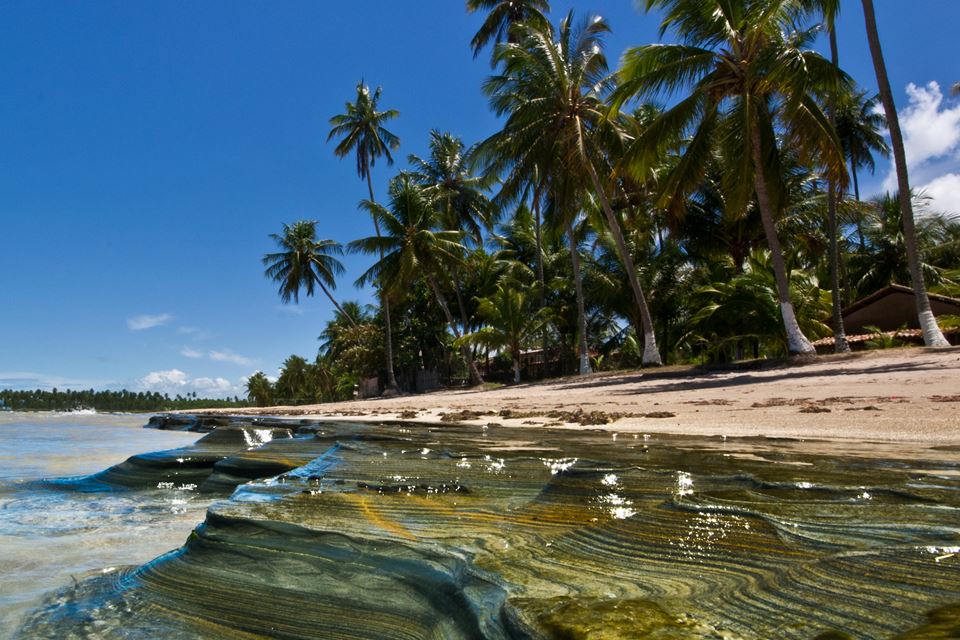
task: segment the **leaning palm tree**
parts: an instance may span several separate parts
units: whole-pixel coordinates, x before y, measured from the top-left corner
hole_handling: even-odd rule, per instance
[[[341,315],[353,322],[333,296],[331,290],[336,288],[336,276],[344,274],[344,267],[336,257],[343,254],[343,247],[335,241],[327,239],[318,240],[316,236],[316,221],[302,220],[290,225],[284,224],[283,234],[270,234],[271,238],[276,242],[281,251],[264,255],[262,261],[266,268],[264,276],[280,284],[278,292],[283,303],[291,302],[298,303],[301,289],[309,296],[313,295],[316,287],[320,288]]]
[[[334,151],[336,156],[342,158],[351,154],[355,155],[358,175],[367,182],[370,202],[375,202],[371,174],[371,169],[379,157],[384,156],[388,164],[394,163],[391,152],[399,147],[399,138],[385,128],[384,124],[400,115],[396,110],[378,110],[381,87],[371,94],[369,87],[361,81],[357,86],[357,96],[353,103],[346,103],[346,113],[331,117],[330,122],[331,128],[327,139],[341,138]],[[385,333],[385,351],[387,380],[385,395],[399,394],[393,366],[392,330],[389,301],[380,286]],[[380,235],[379,223],[374,216],[375,234]]]
[[[477,57],[484,46],[491,42],[498,44],[511,37],[510,30],[513,25],[521,23],[539,22],[543,23],[547,21],[545,15],[550,9],[548,0],[466,0],[467,11],[471,13],[481,10],[489,10],[487,17],[471,41],[474,57]]]
[[[352,251],[383,256],[357,280],[358,287],[373,282],[380,282],[387,294],[399,296],[421,277],[426,280],[445,316],[451,331],[457,340],[462,338],[447,304],[441,283],[449,269],[462,261],[464,233],[458,230],[437,230],[438,215],[434,197],[409,174],[402,174],[391,181],[389,209],[371,201],[365,201],[361,204],[374,218],[383,230],[382,234],[353,241],[347,247]],[[482,384],[483,380],[474,362],[471,350],[460,342],[460,349],[468,368],[470,380],[473,385]]]
[[[949,345],[938,325],[931,309],[921,267],[921,260],[917,244],[914,218],[904,145],[897,112],[889,82],[878,33],[874,8],[872,0],[862,0],[867,35],[893,150],[898,183],[904,238],[920,327],[923,333],[925,345],[931,347],[945,347]]]
[[[520,24],[514,27],[517,43],[500,44],[493,57],[503,68],[503,72],[490,78],[484,87],[496,112],[507,117],[503,130],[482,145],[508,152],[517,159],[505,183],[515,182],[518,170],[525,171],[534,166],[543,172],[545,180],[558,182],[569,194],[582,194],[591,189],[595,192],[625,268],[635,301],[644,320],[644,365],[660,365],[661,361],[646,300],[618,220],[610,203],[611,181],[601,179],[599,175],[610,176],[611,168],[605,151],[618,143],[620,132],[612,121],[606,119],[602,93],[607,88],[608,68],[602,48],[604,34],[610,30],[607,23],[597,16],[574,28],[572,11],[561,22],[555,34],[550,25]],[[562,213],[564,219],[571,220],[576,210]],[[583,200],[575,196],[569,202]]]
[[[835,132],[819,105],[830,95],[850,85],[850,79],[810,47],[818,28],[801,29],[800,23],[813,3],[790,0],[643,0],[647,10],[660,9],[664,15],[660,35],[673,29],[683,44],[655,44],[630,49],[625,53],[619,75],[622,84],[612,100],[615,108],[633,96],[653,97],[689,93],[650,124],[634,146],[632,170],[642,176],[660,157],[665,147],[688,137],[682,156],[664,183],[663,193],[673,194],[694,189],[710,159],[713,146],[719,141],[732,167],[723,178],[728,205],[745,211],[755,194],[772,259],[782,319],[786,330],[790,353],[814,355],[816,351],[799,327],[789,293],[789,279],[776,230],[774,212],[783,209],[778,179],[781,146],[796,149],[803,157],[814,159],[829,174],[845,178],[843,158]]]

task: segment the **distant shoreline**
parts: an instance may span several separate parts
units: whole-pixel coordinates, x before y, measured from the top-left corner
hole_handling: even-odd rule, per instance
[[[455,421],[468,423],[605,429],[625,433],[663,433],[706,436],[798,438],[847,442],[871,441],[960,446],[960,348],[936,350],[909,348],[865,352],[842,356],[822,356],[812,361],[771,363],[717,370],[674,368],[595,374],[585,378],[573,377],[488,390],[447,390],[426,394],[313,405],[171,412],[231,415],[250,415],[371,420],[412,420],[423,422]]]

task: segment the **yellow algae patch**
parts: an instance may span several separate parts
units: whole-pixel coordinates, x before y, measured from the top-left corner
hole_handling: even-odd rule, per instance
[[[349,502],[354,502],[356,507],[364,517],[366,521],[378,528],[401,538],[412,541],[417,537],[401,524],[386,517],[383,514],[373,501],[368,496],[358,493],[344,493],[339,495]]]

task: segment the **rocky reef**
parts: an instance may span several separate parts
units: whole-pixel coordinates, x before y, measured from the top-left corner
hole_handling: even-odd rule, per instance
[[[214,504],[184,546],[149,563],[90,578],[52,596],[24,623],[23,638],[343,638],[473,639],[540,638],[605,640],[614,638],[901,639],[960,638],[960,452],[948,449],[893,449],[879,456],[792,440],[656,437],[586,429],[535,429],[401,423],[217,420],[222,423],[189,422],[195,430],[213,429],[192,448],[135,457],[95,477],[106,486],[149,487],[161,482],[194,482],[202,489],[233,494]]]

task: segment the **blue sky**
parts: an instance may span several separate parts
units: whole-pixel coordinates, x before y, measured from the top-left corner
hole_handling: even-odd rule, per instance
[[[259,258],[272,248],[267,235],[300,218],[317,219],[321,235],[345,242],[372,233],[372,225],[355,204],[367,195],[351,161],[337,161],[326,141],[328,117],[342,111],[359,78],[383,87],[382,105],[402,112],[391,128],[401,137],[400,165],[409,153],[424,154],[430,128],[448,130],[473,143],[497,129],[479,86],[490,71],[485,54],[475,61],[467,45],[482,16],[467,15],[460,0],[360,1],[333,6],[326,2],[177,1],[5,2],[0,9],[0,387],[121,387],[217,395],[238,393],[244,378],[258,368],[272,374],[289,353],[312,355],[331,307],[324,298],[302,299],[300,306],[280,305],[274,286],[263,277]],[[960,77],[955,40],[960,8],[956,0],[876,0],[881,33],[899,108],[904,112],[915,185],[927,186],[941,209],[960,211],[960,107],[947,90]],[[625,0],[553,2],[555,18],[573,7],[578,14],[600,13],[612,24],[607,51],[613,63],[626,47],[656,41],[658,23]],[[875,88],[858,2],[849,1],[839,26],[842,65],[865,87]],[[364,257],[347,257],[348,274],[337,289],[340,298],[369,298],[350,285],[367,263]],[[864,179],[866,194],[881,189],[890,171],[882,162],[875,177]],[[377,165],[373,182],[380,195],[395,169]]]

